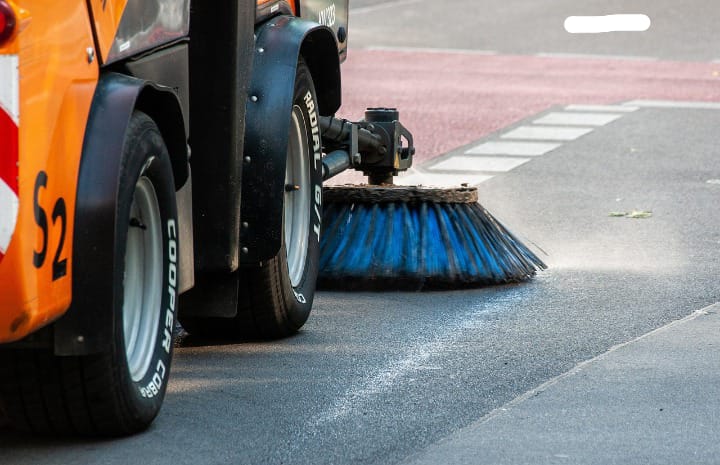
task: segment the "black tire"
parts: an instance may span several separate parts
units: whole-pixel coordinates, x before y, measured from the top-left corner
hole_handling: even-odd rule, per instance
[[[148,427],[160,410],[168,380],[173,349],[173,322],[177,297],[177,214],[173,176],[168,153],[157,126],[147,115],[137,112],[132,116],[125,138],[116,211],[115,268],[113,272],[113,338],[110,349],[102,353],[84,356],[64,357],[54,356],[51,350],[14,350],[0,351],[0,395],[11,423],[18,429],[37,433],[67,435],[117,436],[135,433]],[[126,324],[130,325],[129,315],[141,315],[137,327],[146,331],[127,333],[136,335],[135,343],[127,345],[136,351],[126,350]],[[142,279],[133,280],[133,270],[142,270]]]
[[[293,150],[298,144],[292,144],[293,132],[304,135],[305,156],[307,169],[307,185],[296,191],[287,188],[284,209],[288,209],[288,199],[292,196],[305,196],[309,221],[306,232],[289,237],[284,226],[281,249],[275,257],[257,266],[245,266],[240,269],[240,277],[238,314],[233,318],[184,318],[181,323],[190,334],[205,338],[250,339],[274,339],[288,336],[297,332],[308,319],[314,298],[319,267],[319,244],[322,213],[322,164],[318,161],[321,154],[317,99],[311,73],[301,57],[296,72],[288,158],[293,158]],[[292,273],[288,264],[288,256],[295,265]],[[302,247],[301,256],[293,255]]]

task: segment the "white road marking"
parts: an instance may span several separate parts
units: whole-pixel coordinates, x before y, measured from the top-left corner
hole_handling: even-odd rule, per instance
[[[454,156],[434,164],[427,169],[432,170],[462,171],[505,172],[515,168],[529,161],[531,158],[479,156]]]
[[[562,144],[556,143],[530,142],[489,141],[481,144],[470,149],[464,153],[469,154],[506,155],[523,156],[536,156],[543,155],[559,147]]]
[[[497,55],[498,51],[484,50],[461,49],[445,48],[412,47],[388,46],[370,46],[365,48],[365,50],[374,51],[408,52],[418,52],[429,53],[448,54],[475,55]]]
[[[466,172],[455,174],[448,174],[438,173],[417,169],[412,169],[407,172],[395,178],[395,183],[399,185],[412,186],[419,185],[439,187],[457,187],[464,183],[472,186],[478,185],[492,178],[492,175]]]
[[[593,128],[572,127],[550,126],[521,126],[502,135],[501,139],[521,139],[544,140],[570,141],[592,132]]]
[[[596,112],[609,112],[626,113],[633,112],[639,109],[639,107],[626,105],[627,104],[619,105],[599,105],[577,104],[573,104],[565,107],[565,111],[573,111]]]
[[[646,61],[657,61],[658,57],[640,56],[616,55],[586,54],[554,52],[543,52],[537,53],[534,56],[550,58],[568,58],[591,59],[614,60]]]
[[[602,126],[618,119],[622,116],[621,114],[603,113],[591,113],[569,112],[552,112],[532,122],[536,124],[563,125],[596,126]]]
[[[686,109],[701,109],[720,110],[720,103],[710,102],[675,101],[655,100],[634,100],[625,103],[624,105],[648,108],[663,108]]]
[[[389,0],[379,4],[364,6],[366,7],[350,8],[350,14],[360,14],[374,12],[378,10],[395,7],[403,6],[418,3],[419,3],[423,0],[394,0],[396,1]]]
[[[612,14],[611,15],[595,16],[568,16],[564,22],[564,28],[568,33],[579,34],[592,34],[614,32],[643,32],[648,30],[651,25],[651,20],[646,14]]]
[[[634,100],[617,105],[595,105],[579,104],[567,105],[564,112],[555,112],[549,113],[535,120],[530,124],[518,127],[500,135],[501,140],[483,142],[467,150],[464,155],[455,155],[439,161],[430,160],[423,166],[414,168],[395,179],[398,185],[420,185],[444,187],[455,187],[465,183],[469,185],[477,185],[492,178],[492,173],[506,172],[528,162],[532,158],[522,158],[540,156],[561,146],[561,143],[543,142],[530,142],[526,140],[553,140],[562,141],[573,140],[592,131],[594,128],[585,126],[603,126],[641,108],[720,109],[720,103],[653,100]],[[710,179],[707,184],[713,184],[720,181]],[[526,139],[519,142],[515,139]]]

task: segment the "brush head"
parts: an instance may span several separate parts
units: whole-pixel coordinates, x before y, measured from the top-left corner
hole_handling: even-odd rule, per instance
[[[544,263],[477,202],[477,188],[463,187],[450,189],[400,186],[335,186],[324,188],[323,234],[321,238],[321,249],[319,287],[348,290],[433,289],[455,289],[524,281],[535,275],[536,271],[547,268]]]
[[[464,186],[455,188],[444,188],[417,186],[385,185],[345,185],[337,186],[323,187],[323,200],[325,204],[339,203],[344,204],[352,203],[361,204],[382,204],[398,202],[412,205],[424,202],[441,203],[474,203],[478,202],[477,188]]]

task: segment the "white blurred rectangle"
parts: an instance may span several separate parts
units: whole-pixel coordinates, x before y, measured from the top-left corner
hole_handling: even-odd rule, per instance
[[[535,124],[556,125],[600,126],[602,126],[616,120],[622,116],[621,114],[601,113],[556,112],[552,112],[532,122]]]
[[[437,173],[431,173],[423,171],[414,170],[403,175],[402,174],[394,179],[395,184],[409,186],[421,185],[425,186],[444,187],[458,187],[463,184],[467,184],[471,186],[479,184],[492,178],[492,175],[472,173],[445,174]]]
[[[464,156],[455,156],[432,165],[429,169],[434,170],[463,171],[504,172],[509,171],[529,161],[529,158],[511,157]]]
[[[574,140],[593,131],[592,128],[571,127],[551,126],[521,126],[502,135],[501,138],[506,139],[520,139],[543,140],[550,140],[567,141]]]
[[[643,32],[648,30],[651,25],[651,20],[646,14],[614,14],[613,15],[595,16],[571,16],[566,18],[564,22],[564,27],[567,32],[572,33],[580,33],[585,34],[592,33],[625,32]]]
[[[483,143],[466,151],[466,154],[508,155],[519,156],[536,156],[543,155],[548,152],[557,148],[561,145],[557,143],[527,142],[492,141]]]
[[[565,110],[570,111],[597,112],[608,112],[627,113],[636,111],[640,108],[636,106],[622,105],[603,105],[581,104],[573,104],[565,107]]]

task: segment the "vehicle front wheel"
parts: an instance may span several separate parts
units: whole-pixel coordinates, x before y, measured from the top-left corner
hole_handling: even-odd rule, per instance
[[[113,311],[112,341],[104,352],[83,356],[56,357],[50,349],[0,350],[0,396],[12,425],[19,429],[37,433],[115,436],[135,433],[148,427],[160,410],[168,380],[173,349],[173,323],[177,298],[177,213],[173,176],[168,152],[157,126],[146,114],[136,112],[132,117],[125,137],[115,214],[115,242],[113,280],[113,308],[98,311]]]

